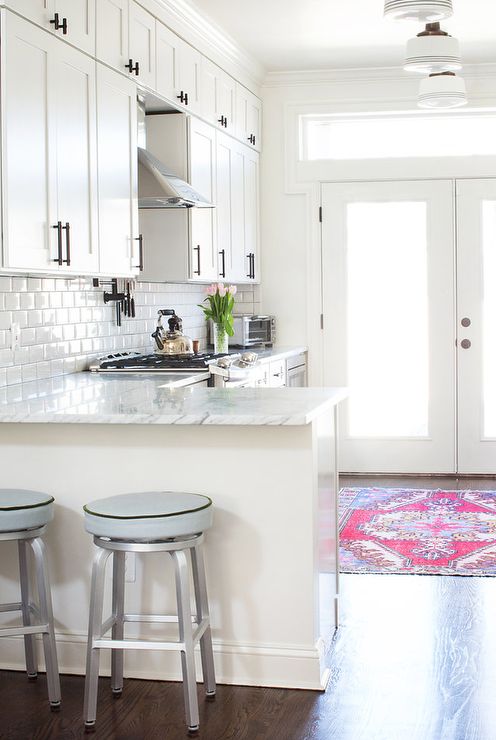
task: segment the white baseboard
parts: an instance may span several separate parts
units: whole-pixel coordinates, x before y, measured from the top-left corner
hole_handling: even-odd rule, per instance
[[[329,670],[321,668],[321,651],[317,648],[296,648],[292,646],[264,646],[214,642],[214,654],[217,683],[222,684],[318,690],[325,690],[329,677]],[[126,651],[124,660],[125,676],[142,679],[170,681],[181,681],[180,653],[157,651],[131,651]],[[85,675],[86,634],[56,634],[60,674]],[[23,637],[5,637],[0,639],[0,669],[25,670]],[[110,676],[110,650],[101,650],[100,675]],[[197,675],[201,678],[201,666],[199,649],[197,649]],[[38,647],[40,662],[40,671],[44,670],[41,641]]]

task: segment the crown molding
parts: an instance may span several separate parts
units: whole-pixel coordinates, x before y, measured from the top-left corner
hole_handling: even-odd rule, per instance
[[[382,82],[397,82],[412,81],[417,76],[420,80],[420,75],[414,75],[410,72],[406,72],[400,67],[369,67],[365,68],[355,68],[290,71],[268,72],[262,86],[267,88],[276,87],[305,86],[331,84],[340,84]],[[496,64],[491,63],[465,65],[461,74],[466,80],[496,79]]]
[[[220,27],[209,18],[203,15],[185,0],[137,0],[141,6],[147,10],[212,61],[216,63],[246,86],[257,92],[266,77],[266,71],[264,67]]]

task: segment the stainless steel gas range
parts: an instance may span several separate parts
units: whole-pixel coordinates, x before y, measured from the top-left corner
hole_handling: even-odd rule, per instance
[[[134,352],[121,352],[99,358],[91,362],[88,368],[92,373],[113,373],[151,375],[162,374],[167,375],[172,374],[184,376],[184,385],[194,384],[201,373],[208,373],[208,385],[218,387],[233,387],[254,386],[260,375],[260,368],[257,355],[252,353],[226,355],[210,353],[192,353],[177,355],[155,353],[145,354]]]

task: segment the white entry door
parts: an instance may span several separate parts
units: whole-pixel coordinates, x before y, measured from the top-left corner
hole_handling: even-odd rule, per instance
[[[495,473],[496,469],[496,180],[470,180],[456,182],[457,210],[458,342],[458,399],[459,439],[458,470],[464,473]]]
[[[340,467],[342,471],[408,473],[451,472],[456,470],[456,423],[455,376],[456,370],[454,264],[454,184],[450,181],[407,181],[335,184],[322,184],[324,352],[325,384],[331,386],[349,386],[350,396],[340,416]]]

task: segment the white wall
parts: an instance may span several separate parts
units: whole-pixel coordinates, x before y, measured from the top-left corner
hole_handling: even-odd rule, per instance
[[[278,341],[282,344],[300,343],[310,346],[310,381],[318,384],[321,363],[320,300],[320,228],[318,224],[319,181],[354,179],[381,179],[381,163],[375,163],[373,168],[366,163],[355,163],[347,169],[347,163],[321,163],[310,168],[298,165],[298,137],[295,123],[300,113],[346,112],[415,109],[419,78],[393,69],[324,71],[304,73],[276,73],[268,76],[262,92],[264,108],[263,152],[261,162],[261,199],[263,311],[277,316]],[[482,65],[464,70],[471,106],[496,107],[496,68],[492,65]],[[409,163],[413,166],[410,172],[395,165],[395,178],[439,176],[438,165],[433,163],[427,172],[415,171],[415,163]],[[472,176],[496,175],[496,170]],[[391,169],[383,177],[391,177]]]

